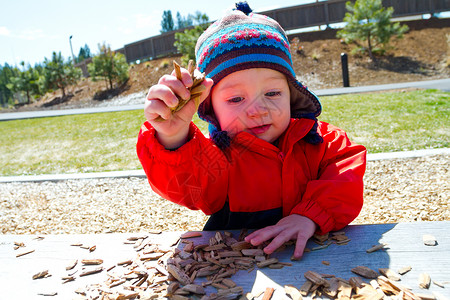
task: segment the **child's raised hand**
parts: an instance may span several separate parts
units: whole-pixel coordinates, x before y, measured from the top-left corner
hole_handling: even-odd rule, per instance
[[[190,93],[188,89],[193,83],[192,79],[187,69],[181,68],[181,76],[182,80],[178,80],[176,76],[175,71],[171,74],[162,76],[157,84],[151,87],[148,93],[144,108],[144,113],[146,118],[157,132],[157,137],[160,143],[168,149],[177,148],[184,144],[187,140],[189,129],[189,124],[197,109],[195,101],[190,101],[180,110],[172,114],[170,108],[176,107],[178,103],[177,95],[186,100],[190,98]],[[205,100],[208,95],[213,84],[212,80],[206,78],[202,83],[206,88],[199,98],[199,103]],[[160,117],[165,120],[156,120]]]
[[[275,225],[266,227],[258,230],[248,235],[245,240],[255,246],[257,246],[271,239],[273,239],[264,249],[265,254],[271,254],[286,242],[292,240],[296,240],[296,244],[293,257],[295,259],[299,259],[302,257],[304,249],[309,238],[313,236],[316,230],[316,224],[309,218],[297,214],[293,214],[283,218]]]

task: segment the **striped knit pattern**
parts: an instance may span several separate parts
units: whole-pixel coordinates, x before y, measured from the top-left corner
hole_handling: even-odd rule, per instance
[[[269,68],[280,72],[286,75],[291,91],[291,110],[293,118],[305,115],[316,117],[321,113],[321,107],[318,98],[297,80],[293,69],[292,60],[287,37],[281,26],[274,20],[266,16],[253,13],[245,14],[237,9],[230,12],[210,26],[198,39],[196,49],[197,68],[209,78],[213,79],[215,84],[228,75],[237,71],[253,68]],[[220,127],[215,117],[208,97],[200,106],[198,113],[200,117],[211,124],[212,131],[216,130],[220,131]]]

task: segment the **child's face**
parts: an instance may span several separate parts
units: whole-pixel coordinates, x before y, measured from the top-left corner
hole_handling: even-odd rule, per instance
[[[278,138],[287,128],[290,122],[290,92],[286,77],[281,73],[271,69],[257,68],[234,72],[227,76],[218,83],[212,90],[211,99],[214,111],[222,130],[227,131],[232,138],[238,133],[244,131],[264,140],[271,143],[275,142]]]

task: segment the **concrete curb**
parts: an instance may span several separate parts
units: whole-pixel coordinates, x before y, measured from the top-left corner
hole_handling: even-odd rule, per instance
[[[439,89],[443,91],[450,91],[450,79],[439,79],[437,80],[432,80],[416,82],[408,82],[387,84],[375,85],[353,87],[341,88],[326,89],[318,90],[316,94],[319,96],[327,96],[347,94],[358,93],[362,93],[393,90],[412,88],[429,89]]]
[[[8,176],[0,177],[0,183],[17,182],[32,182],[55,181],[69,180],[88,179],[115,178],[143,177],[145,178],[146,176],[143,170],[129,170],[127,171],[99,172],[91,173],[58,174],[29,175],[23,176]],[[411,151],[380,153],[368,154],[367,161],[373,161],[395,159],[402,159],[438,155],[450,155],[450,148],[441,148],[437,149],[428,149]]]
[[[51,117],[70,115],[86,114],[101,113],[116,112],[120,111],[137,110],[144,110],[144,104],[131,104],[129,105],[98,107],[87,108],[71,109],[50,110],[34,111],[18,112],[8,113],[0,113],[0,121],[5,121],[34,118]]]

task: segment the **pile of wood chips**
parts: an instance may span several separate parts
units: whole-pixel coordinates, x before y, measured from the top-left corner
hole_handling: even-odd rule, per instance
[[[108,279],[103,283],[90,285],[75,292],[87,299],[158,299],[165,298],[180,300],[196,298],[204,300],[231,299],[271,299],[274,291],[274,287],[268,287],[258,295],[251,294],[235,283],[232,278],[240,269],[250,272],[256,268],[266,268],[279,269],[293,265],[265,255],[262,249],[264,245],[255,247],[243,240],[247,231],[242,231],[236,239],[228,232],[218,232],[210,239],[208,244],[196,244],[190,239],[202,236],[201,232],[188,232],[180,236],[181,239],[169,246],[153,245],[145,236],[128,238],[125,243],[133,245],[137,253],[136,259],[120,262],[107,270]],[[307,296],[314,298],[325,296],[332,299],[368,299],[381,300],[390,295],[392,299],[412,300],[433,299],[426,295],[415,294],[408,288],[398,283],[400,276],[410,271],[412,267],[406,267],[396,272],[389,269],[381,269],[377,272],[364,266],[358,266],[350,270],[357,275],[347,280],[328,274],[320,274],[311,270],[304,273],[306,281],[299,289],[290,285],[286,285],[284,291],[291,299],[301,299]],[[321,246],[304,250],[311,251],[324,249],[332,243],[343,245],[350,241],[344,232],[321,236],[314,236],[314,241]],[[421,288],[428,288],[432,279],[425,273],[420,279]],[[383,243],[366,250],[369,253],[383,249]],[[215,287],[215,293],[206,293],[206,287]],[[364,282],[363,278],[370,279],[369,283]],[[175,248],[178,241],[180,246]]]

